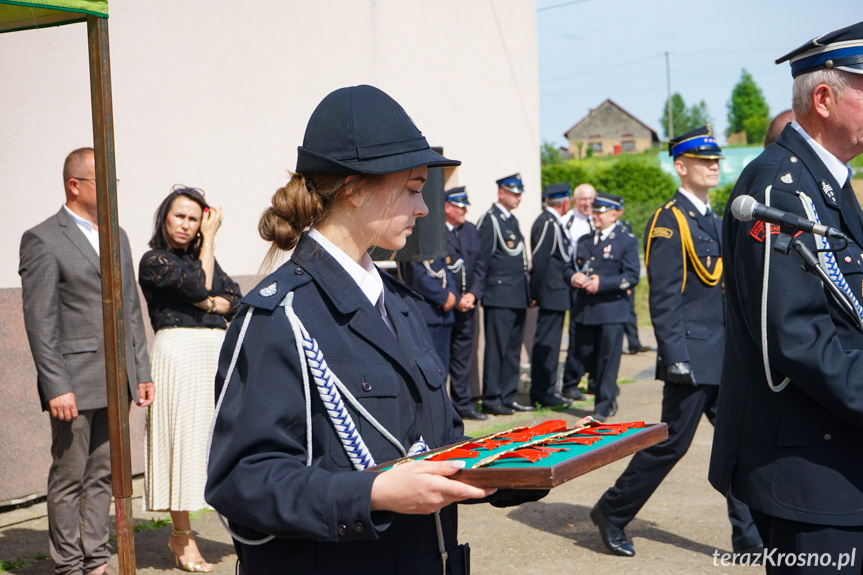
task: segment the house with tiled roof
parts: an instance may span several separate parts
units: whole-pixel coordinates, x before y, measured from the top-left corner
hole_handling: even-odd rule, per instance
[[[658,146],[659,140],[657,132],[610,99],[606,99],[563,134],[568,139],[568,156],[574,158],[583,158],[588,156],[611,155],[642,152]]]

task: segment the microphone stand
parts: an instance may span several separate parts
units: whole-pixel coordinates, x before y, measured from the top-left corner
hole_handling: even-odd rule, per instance
[[[859,330],[863,331],[863,321],[857,313],[853,304],[847,296],[835,285],[821,266],[817,258],[799,238],[794,238],[791,242],[791,246],[804,262],[801,267],[804,272],[810,272],[817,276],[849,315],[854,319]],[[777,242],[777,251],[788,253],[787,242]],[[784,249],[778,244],[784,244]]]

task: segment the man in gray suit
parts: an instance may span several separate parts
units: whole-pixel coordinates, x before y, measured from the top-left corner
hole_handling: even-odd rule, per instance
[[[107,562],[111,554],[108,548],[111,473],[108,434],[106,377],[96,201],[94,152],[92,148],[81,148],[70,153],[65,162],[63,173],[66,202],[58,213],[23,234],[20,249],[20,269],[25,326],[38,375],[38,388],[43,409],[50,411],[53,462],[48,475],[47,498],[50,549],[57,574],[69,575],[117,573]],[[131,397],[142,407],[152,404],[155,391],[150,375],[146,339],[128,239],[122,228],[120,234],[124,315],[126,338],[127,378]]]

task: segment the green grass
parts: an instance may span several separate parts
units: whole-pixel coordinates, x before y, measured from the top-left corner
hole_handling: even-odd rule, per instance
[[[48,558],[48,555],[41,553],[36,553],[24,556],[20,556],[13,560],[0,560],[0,573],[18,569],[23,569],[31,567],[35,564],[35,561],[43,560]]]

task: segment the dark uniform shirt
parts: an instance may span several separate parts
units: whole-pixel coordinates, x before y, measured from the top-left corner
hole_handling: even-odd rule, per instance
[[[690,362],[697,383],[718,385],[721,368],[724,333],[724,309],[721,278],[722,268],[720,262],[721,220],[712,212],[702,215],[688,198],[678,190],[671,201],[657,211],[645,230],[645,261],[650,289],[649,296],[650,313],[657,342],[657,358],[656,377],[663,380],[666,376],[666,367],[679,362]]]
[[[599,275],[599,291],[595,294],[590,294],[582,289],[574,290],[573,318],[576,323],[587,325],[600,325],[612,323],[624,323],[629,318],[629,304],[625,294],[627,290],[639,283],[640,271],[637,239],[615,225],[607,237],[595,244],[592,234],[583,235],[578,241],[574,268],[565,272],[564,276],[568,281],[574,271],[580,271],[589,276]]]
[[[527,309],[529,302],[529,285],[526,247],[516,219],[511,213],[507,218],[497,205],[493,205],[491,209],[483,215],[477,225],[479,234],[482,254],[486,262],[486,282],[482,302],[483,306],[519,309]]]

